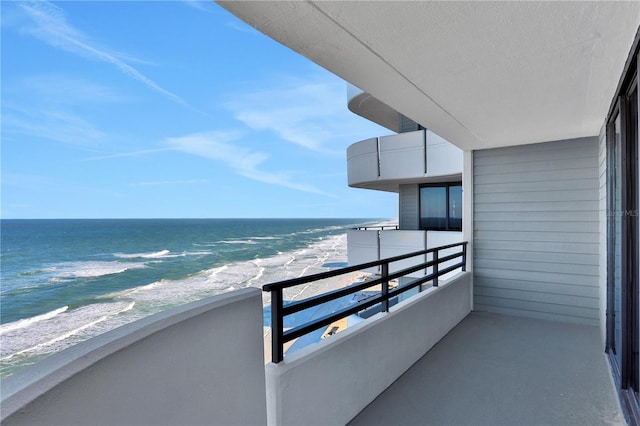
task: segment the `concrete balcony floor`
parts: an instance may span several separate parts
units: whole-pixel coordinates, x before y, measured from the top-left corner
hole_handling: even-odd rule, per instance
[[[598,329],[594,327],[479,312],[472,312],[429,352],[351,421],[350,425],[589,425],[625,424]]]

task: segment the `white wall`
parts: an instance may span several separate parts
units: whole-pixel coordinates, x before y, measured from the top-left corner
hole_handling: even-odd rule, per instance
[[[347,232],[347,251],[348,265],[352,266],[379,260],[379,230],[365,230],[349,229]],[[371,273],[379,273],[379,268],[375,267],[364,270],[363,271]]]
[[[413,178],[424,175],[426,172],[427,153],[425,151],[426,140],[424,131],[411,132],[381,137],[379,138],[380,146],[380,180],[391,180]]]
[[[389,258],[402,255],[416,251],[425,250],[427,244],[425,231],[396,230],[380,231],[380,255],[381,259]],[[425,254],[389,264],[389,272],[393,273],[403,269],[408,268],[417,264],[426,262]],[[413,277],[423,277],[426,271],[423,269],[407,275]]]
[[[374,181],[378,180],[379,173],[378,142],[378,138],[371,138],[350,145],[347,149],[347,159],[348,185],[352,186],[357,183]]]
[[[450,231],[427,231],[397,230],[348,230],[347,234],[348,248],[348,262],[349,266],[402,255],[431,248],[462,242],[462,232]],[[432,255],[418,256],[390,264],[389,272],[392,273],[432,259]],[[438,254],[442,257],[459,252],[461,248],[457,247],[443,251]],[[420,278],[432,271],[429,267],[428,271],[420,270],[407,276]],[[444,263],[441,268],[445,268],[461,261],[460,257]],[[372,273],[380,273],[380,268],[370,268],[364,271]],[[446,279],[455,275],[455,271],[440,278]]]
[[[458,148],[432,132],[420,130],[419,131],[403,133],[364,140],[353,144],[347,148],[348,186],[399,192],[399,185],[422,183],[428,178],[433,178],[437,180],[455,180],[460,178],[463,166],[463,152]]]
[[[466,270],[472,272],[474,268],[473,260],[474,256],[474,242],[473,238],[474,232],[473,204],[474,194],[473,190],[474,186],[473,173],[473,151],[464,151],[463,186],[463,220],[462,227],[463,241],[468,241],[467,248]],[[474,308],[473,289],[474,283],[472,274],[471,297],[471,304],[473,310]]]
[[[257,425],[266,423],[266,412],[263,343],[263,316],[261,291],[253,288],[240,290],[181,306],[132,323],[72,347],[2,380],[2,424],[79,425],[97,424],[120,425],[192,425]]]
[[[344,425],[363,409],[429,350],[470,312],[470,273],[464,273],[437,288],[430,288],[416,296],[391,308],[390,313],[380,313],[365,321],[323,341],[308,347],[288,356],[280,364],[268,364],[266,368],[268,425]]]
[[[463,170],[463,151],[431,131],[427,131],[427,177],[454,175],[459,175]]]
[[[463,241],[463,233],[458,231],[427,231],[427,248],[433,248],[461,242]],[[458,253],[461,251],[461,247],[455,247],[450,249],[440,250],[438,254],[439,258]],[[462,261],[460,257],[443,263],[438,266],[439,271]],[[457,270],[444,275],[439,278],[441,280],[450,278],[457,274]],[[429,254],[426,260],[430,261],[433,260],[433,255]],[[432,273],[432,268],[428,268],[427,274]]]

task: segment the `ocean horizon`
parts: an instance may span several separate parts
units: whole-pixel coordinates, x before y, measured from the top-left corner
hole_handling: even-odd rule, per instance
[[[0,224],[0,343],[0,378],[8,375],[47,356],[94,336],[149,315],[182,304],[245,287],[259,287],[268,283],[315,273],[346,265],[346,230],[351,228],[376,224],[385,219],[1,219]]]

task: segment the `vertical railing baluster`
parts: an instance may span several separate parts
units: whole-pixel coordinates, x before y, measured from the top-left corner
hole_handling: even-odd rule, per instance
[[[272,331],[272,360],[274,363],[278,363],[282,361],[284,357],[283,348],[283,317],[282,313],[283,305],[283,288],[278,288],[271,291],[271,305],[272,313],[271,311]]]
[[[381,270],[381,276],[383,280],[381,284],[382,288],[382,294],[383,298],[382,303],[382,312],[389,312],[389,302],[388,297],[389,283],[388,279],[389,271],[389,264],[390,263],[386,262],[381,265],[382,269]]]
[[[465,242],[463,242],[462,247],[462,261],[463,265],[462,266],[462,270],[463,272],[466,271],[467,250],[467,243]]]
[[[434,274],[433,283],[433,287],[438,287],[438,256],[438,251],[436,248],[433,253],[433,276]]]

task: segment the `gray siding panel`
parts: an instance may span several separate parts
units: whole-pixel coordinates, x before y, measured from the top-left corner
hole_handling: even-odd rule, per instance
[[[601,203],[601,159],[597,137],[547,143],[474,151],[474,309],[503,313],[596,325],[599,321],[600,234],[599,227]]]
[[[399,190],[399,221],[400,229],[411,230],[415,230],[419,229],[419,186],[416,184],[409,184],[405,185],[400,185]]]

